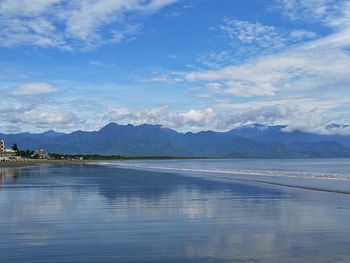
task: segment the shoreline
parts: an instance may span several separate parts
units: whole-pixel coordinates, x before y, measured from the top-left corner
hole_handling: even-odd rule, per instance
[[[14,161],[0,162],[0,168],[26,167],[27,166],[46,164],[86,164],[99,162],[112,161],[139,161],[170,160],[219,160],[217,159],[226,160],[312,160],[333,159],[350,159],[350,158],[322,158],[288,159],[290,158],[284,159],[279,159],[269,158],[265,159],[253,158],[213,158],[193,157],[189,158],[183,157],[182,158],[178,157],[177,158],[171,157],[163,157],[159,158],[151,157],[125,157],[127,158],[115,159],[95,159],[73,160],[52,160],[38,159],[18,160]]]
[[[8,168],[19,167],[17,168],[23,167],[36,165],[47,164],[83,164],[87,163],[87,161],[73,160],[23,160],[19,161],[16,161],[0,162],[0,168]]]
[[[257,176],[248,174],[225,172],[216,171],[215,174],[219,174],[221,176],[211,176],[211,172],[195,170],[182,170],[163,168],[159,168],[153,169],[149,167],[132,167],[126,166],[116,167],[104,166],[111,168],[126,169],[148,171],[171,173],[193,177],[197,177],[211,180],[219,182],[231,183],[232,181],[239,181],[247,183],[254,183],[263,184],[308,190],[327,192],[350,195],[350,191],[348,189],[348,185],[343,184],[347,182],[332,180],[333,184],[329,184],[330,180],[317,180],[313,177],[305,178],[294,177],[286,176],[275,176],[265,175],[261,177],[261,175]],[[90,164],[99,166],[99,162],[112,161],[110,160],[46,160],[35,159],[31,160],[21,160],[6,162],[0,162],[0,170],[10,170],[18,168],[19,169],[32,166],[32,167],[44,165],[88,165]],[[316,181],[318,185],[314,185]],[[126,160],[118,160],[121,161],[128,161]],[[293,181],[296,178],[298,181]],[[224,176],[228,174],[231,176]]]

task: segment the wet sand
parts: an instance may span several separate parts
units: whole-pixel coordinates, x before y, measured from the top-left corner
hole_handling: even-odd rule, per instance
[[[0,162],[0,168],[20,167],[30,166],[44,164],[79,164],[86,163],[88,162],[77,160],[19,160],[21,161],[16,161]]]

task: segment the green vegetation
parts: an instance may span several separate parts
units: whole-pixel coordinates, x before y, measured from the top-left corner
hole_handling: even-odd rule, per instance
[[[34,151],[26,150],[27,151],[21,150],[18,151],[18,156],[22,157],[23,158],[32,158],[33,154],[34,156]]]
[[[52,159],[61,160],[67,160],[78,159],[82,158],[85,160],[118,160],[123,158],[123,157],[115,155],[108,156],[102,155],[80,155],[66,154],[50,153],[49,155]]]
[[[17,152],[19,152],[19,151],[18,147],[16,143],[14,143],[12,147],[12,151],[13,150]]]
[[[80,159],[87,160],[156,160],[179,159],[196,159],[193,157],[185,157],[163,156],[136,156],[138,157],[130,156],[110,155],[88,154],[66,154],[52,153],[47,154],[48,159],[57,160],[82,160]],[[41,159],[39,155],[35,151],[29,150],[20,150],[17,144],[15,142],[11,148],[17,152],[17,156],[27,159]]]
[[[148,156],[134,157],[130,156],[128,157],[116,155],[102,155],[92,154],[86,155],[66,154],[50,153],[49,155],[52,159],[59,160],[77,160],[83,158],[81,159],[88,160],[153,160],[180,159],[194,159],[192,158],[181,157],[165,156]]]

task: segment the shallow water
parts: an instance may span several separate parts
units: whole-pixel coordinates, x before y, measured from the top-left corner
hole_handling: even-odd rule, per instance
[[[171,160],[119,161],[99,162],[100,165],[111,167],[118,167],[145,170],[178,173],[184,173],[193,176],[215,180],[238,180],[262,182],[266,183],[319,190],[346,193],[350,194],[350,159],[208,159],[206,160]]]
[[[350,262],[350,195],[344,194],[314,191],[240,181],[220,182],[181,174],[123,169],[91,165],[82,166],[45,165],[20,169],[0,170],[0,262],[265,262]]]

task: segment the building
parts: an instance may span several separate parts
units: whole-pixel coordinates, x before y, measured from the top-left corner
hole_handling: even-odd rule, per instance
[[[0,162],[8,161],[8,159],[5,155],[4,153],[5,149],[5,142],[2,140],[0,140]]]
[[[4,152],[5,150],[5,142],[2,140],[0,140],[0,152]]]
[[[9,156],[16,156],[17,152],[17,151],[10,148],[6,149],[2,152],[2,153]]]
[[[32,156],[33,158],[40,159],[49,159],[49,155],[45,153],[45,152],[41,147],[40,149],[36,150]]]
[[[11,159],[15,159],[18,152],[10,148],[7,149],[5,146],[5,142],[2,140],[0,140],[0,161],[7,161]]]

